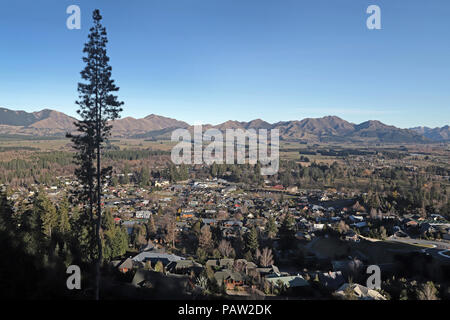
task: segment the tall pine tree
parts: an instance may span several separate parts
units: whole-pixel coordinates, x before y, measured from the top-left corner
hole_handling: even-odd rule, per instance
[[[100,270],[102,259],[102,241],[100,236],[101,218],[102,186],[106,176],[111,174],[112,167],[102,167],[101,159],[102,151],[110,135],[111,126],[108,122],[117,119],[122,109],[123,102],[119,101],[115,94],[119,89],[111,78],[111,68],[106,48],[107,38],[106,30],[101,23],[102,17],[99,10],[94,10],[93,15],[94,25],[91,29],[83,51],[85,55],[82,61],[87,65],[81,72],[81,78],[85,81],[78,84],[79,98],[76,102],[79,107],[77,111],[81,119],[75,125],[79,133],[78,135],[68,135],[72,140],[77,151],[76,162],[78,166],[74,173],[83,187],[78,193],[79,200],[84,203],[89,222],[95,226],[95,237],[97,245],[97,252],[95,290],[95,298],[99,300]]]

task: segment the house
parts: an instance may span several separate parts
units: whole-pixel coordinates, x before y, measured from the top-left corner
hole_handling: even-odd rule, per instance
[[[155,181],[154,185],[156,186],[154,187],[162,187],[167,186],[171,183],[167,180],[161,180],[159,181]]]
[[[237,190],[236,186],[230,186],[228,187],[227,187],[223,189],[222,188],[222,193],[228,193],[233,192]]]
[[[136,287],[140,287],[153,288],[158,292],[158,299],[186,299],[193,286],[191,284],[188,277],[184,275],[173,274],[169,274],[165,275],[162,273],[153,271],[145,270],[137,270],[132,280],[131,285]]]
[[[346,292],[350,289],[359,300],[386,300],[386,298],[378,292],[376,290],[370,289],[366,287],[359,284],[353,283],[355,284],[344,283],[335,293],[335,295],[339,297],[344,298],[346,297]]]
[[[203,270],[203,266],[200,264],[192,260],[180,260],[176,261],[172,261],[166,266],[166,270],[171,273],[176,274],[189,274],[192,272],[197,275]]]
[[[353,230],[349,230],[344,236],[346,241],[352,241],[356,242],[358,240],[358,236]]]
[[[235,227],[233,226],[239,227],[239,228],[243,226],[243,225],[242,221],[234,220],[227,220],[229,221],[225,221],[223,224],[224,227]]]
[[[152,213],[150,212],[152,211],[136,211],[135,216],[136,218],[141,219],[149,219]]]
[[[228,290],[232,290],[236,288],[237,287],[242,287],[244,284],[244,275],[238,272],[234,272],[228,269],[224,269],[224,270],[216,272],[214,275],[214,277],[219,284],[224,284],[226,289]]]
[[[117,267],[119,271],[123,273],[127,273],[129,271],[133,269],[133,260],[130,258],[128,258]]]
[[[277,286],[280,284],[288,288],[295,287],[302,287],[309,286],[309,285],[308,281],[304,279],[301,275],[291,276],[282,276],[270,275],[265,278],[268,282],[275,286]]]
[[[209,259],[211,260],[207,260],[205,266],[208,267],[214,268],[215,267],[219,267],[219,260],[217,259]]]
[[[423,235],[427,233],[435,233],[437,230],[431,224],[426,222],[427,223],[422,223],[420,226],[420,233]]]
[[[368,222],[362,221],[363,222],[358,222],[351,225],[359,229],[364,228],[368,226],[367,223]]]
[[[155,250],[156,253],[156,249],[157,250],[155,245],[153,244],[151,240],[148,241],[148,242],[140,247],[140,252],[144,251],[148,251]]]
[[[234,259],[224,258],[219,260],[219,266],[222,267],[228,268],[232,267],[234,263]]]
[[[334,272],[330,271],[327,273],[320,273],[318,274],[320,283],[326,287],[331,288],[329,289],[335,290],[337,289],[345,283],[345,279],[343,276],[341,271],[336,271]]]
[[[353,222],[362,222],[364,219],[365,218],[361,216],[351,215],[350,215],[349,219]]]
[[[418,222],[412,219],[406,218],[408,219],[404,219],[403,224],[404,224],[406,228],[415,227],[419,226],[418,225]]]
[[[331,262],[334,271],[344,271],[348,269],[349,261],[350,260],[334,260]]]
[[[299,240],[311,240],[311,237],[307,234],[303,233],[305,232],[298,231],[295,235],[295,238]]]
[[[313,205],[312,208],[313,211],[317,211],[324,210],[324,207],[317,205]]]
[[[313,224],[313,230],[316,231],[323,230],[324,226],[324,224]]]
[[[274,274],[278,276],[281,276],[281,272],[279,270],[277,266],[273,265],[272,265],[268,267],[259,267],[256,269],[259,274],[264,277],[265,276],[271,275]]]
[[[450,228],[449,231],[443,235],[443,239],[448,240],[450,240]]]
[[[219,268],[230,268],[232,267],[234,263],[234,259],[222,258],[224,259],[211,259],[206,262],[206,266],[208,267]]]
[[[240,230],[239,228],[226,228],[222,227],[221,229],[223,238],[228,239],[235,238],[239,236]],[[244,230],[244,229],[245,228],[241,229]]]
[[[192,212],[181,212],[180,214],[180,218],[185,219],[193,218],[194,217],[194,213]]]
[[[150,261],[153,265],[160,261],[162,262],[164,266],[168,265],[171,262],[175,261],[184,260],[185,258],[176,255],[152,251],[144,251],[132,258],[133,261],[143,263],[145,264],[145,262]]]
[[[216,225],[217,222],[216,219],[207,218],[203,218],[202,221],[202,222],[204,225],[208,225],[212,226]]]

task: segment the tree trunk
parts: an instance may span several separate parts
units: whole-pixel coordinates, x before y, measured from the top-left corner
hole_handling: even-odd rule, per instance
[[[102,245],[100,233],[101,219],[101,128],[100,130],[101,122],[101,105],[98,101],[98,95],[96,91],[96,98],[97,120],[97,139],[96,143],[97,155],[97,216],[96,233],[97,239],[98,257],[96,265],[96,276],[95,299],[99,301],[100,281],[101,276],[100,272],[100,268],[102,263]]]
[[[100,156],[100,147],[98,144],[97,155],[97,167],[98,165],[97,172],[98,170],[97,177],[97,218],[96,231],[97,241],[98,253],[98,257],[96,265],[96,285],[95,300],[99,300],[100,276],[100,269],[102,261],[102,245],[100,233],[101,219],[101,176],[100,169],[101,171],[100,163],[101,165]]]

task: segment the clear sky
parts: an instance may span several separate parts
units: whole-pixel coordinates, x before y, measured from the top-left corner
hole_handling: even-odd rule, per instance
[[[51,0],[29,1],[0,1],[0,106],[29,111],[51,108],[75,116],[76,88],[82,66],[82,49],[92,22],[92,9],[100,8],[109,37],[109,52],[114,78],[121,89],[119,95],[126,103],[122,116],[143,117],[152,113],[175,118],[192,123],[218,123],[228,120],[246,121],[257,118],[272,122],[335,115],[355,123],[373,119],[401,127],[424,125],[434,127],[450,123],[450,0],[217,0],[89,0],[81,1]],[[66,25],[66,9],[71,3],[81,7],[81,30],[67,30]],[[380,6],[382,30],[367,30],[367,7],[372,4]]]

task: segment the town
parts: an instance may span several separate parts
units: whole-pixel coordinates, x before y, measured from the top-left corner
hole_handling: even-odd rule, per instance
[[[231,165],[163,166],[148,170],[137,164],[134,169],[126,166],[124,172],[115,172],[103,186],[103,226],[105,237],[105,258],[108,262],[107,271],[110,286],[124,284],[158,293],[159,297],[179,297],[226,296],[230,298],[267,299],[279,297],[314,299],[414,299],[435,283],[444,283],[450,260],[450,224],[448,214],[428,213],[420,209],[400,210],[393,205],[379,203],[386,200],[379,193],[371,191],[358,193],[343,186],[339,190],[331,187],[302,189],[292,180],[297,175],[292,168],[289,177],[284,176],[286,169],[294,165],[289,161],[281,161],[281,173],[264,178],[258,174],[257,166],[243,165],[240,173]],[[62,215],[51,222],[56,230],[64,218],[74,224],[82,207],[73,206],[71,196],[80,184],[70,176],[55,176],[50,184],[33,184],[8,189],[8,200],[15,202],[14,211],[24,216],[40,203],[46,203],[59,213],[65,203],[67,216]],[[422,171],[412,165],[419,155],[413,153],[408,161],[393,158],[388,160],[370,154],[346,156],[345,161],[355,168],[365,167],[382,174],[402,163],[402,174],[414,176]],[[370,275],[366,271],[369,265],[377,265],[381,271],[381,288],[369,288],[366,282]],[[298,157],[304,165],[300,170],[313,170],[317,164],[307,162],[314,152],[304,152]],[[440,183],[448,181],[445,171],[431,178]],[[330,166],[322,165],[321,170],[333,168],[339,173],[340,166],[335,162]],[[423,280],[414,286],[405,283],[411,278]],[[401,202],[399,189],[389,197]],[[255,173],[256,181],[250,182],[247,172]],[[421,261],[430,263],[427,269],[421,268]],[[336,158],[334,152],[322,152]]]

